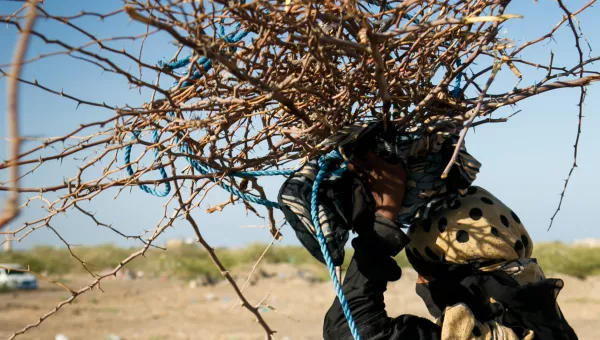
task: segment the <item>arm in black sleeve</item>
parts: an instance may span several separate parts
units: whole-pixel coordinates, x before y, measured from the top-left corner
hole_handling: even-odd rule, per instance
[[[545,279],[524,285],[517,285],[506,273],[496,272],[482,278],[482,286],[489,295],[506,306],[505,320],[509,323],[533,331],[536,339],[553,340],[577,340],[578,337],[563,315],[557,303],[557,297],[565,282],[559,279]]]
[[[441,331],[439,326],[429,320],[410,315],[404,315],[394,318],[388,317],[385,310],[384,295],[388,282],[395,281],[401,278],[401,270],[392,257],[399,253],[409,240],[396,224],[382,216],[377,215],[374,222],[373,228],[365,228],[352,243],[355,250],[354,256],[348,268],[343,284],[343,289],[352,314],[362,339],[392,340],[403,339],[428,340],[439,340]],[[353,339],[339,301],[336,297],[324,320],[324,339],[329,340],[340,340]]]

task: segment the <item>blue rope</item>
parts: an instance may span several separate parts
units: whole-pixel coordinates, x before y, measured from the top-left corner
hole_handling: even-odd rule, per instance
[[[223,182],[218,182],[216,178],[211,178],[211,181],[217,183],[225,190],[230,193],[247,201],[254,203],[263,205],[272,208],[279,208],[279,204],[275,202],[252,195],[244,193],[237,189]],[[215,170],[195,160],[186,155],[186,161],[198,172],[205,175],[209,175],[216,172]],[[258,175],[254,175],[252,171],[245,172],[241,172],[242,176],[238,177],[259,176],[270,176],[271,174],[278,174],[281,172],[290,173],[295,170],[265,170],[263,171],[257,171]],[[188,144],[182,142],[180,146],[180,151],[187,155],[191,154],[191,151],[187,145]],[[236,176],[236,172],[232,174],[228,176]]]
[[[327,247],[325,239],[319,223],[318,213],[317,196],[320,184],[326,175],[327,173],[326,168],[331,160],[337,158],[341,158],[338,153],[335,151],[319,158],[318,163],[318,169],[319,169],[312,187],[311,200],[311,219],[316,232],[317,239],[328,269],[329,275],[333,284],[337,297],[339,300],[344,314],[347,320],[351,333],[355,340],[359,340],[360,338],[357,326],[356,326],[347,301],[335,271],[335,267],[329,251]]]
[[[138,185],[140,189],[149,194],[159,197],[164,197],[168,195],[171,190],[171,186],[169,182],[164,182],[164,190],[161,191],[151,188],[144,184]],[[132,144],[130,144],[125,146],[124,155],[124,161],[126,165],[126,170],[129,176],[133,176],[135,172],[131,165],[131,154]],[[160,175],[163,180],[168,177],[166,172],[163,166],[158,168]],[[158,134],[155,129],[152,133],[153,135],[153,143],[158,143]],[[154,148],[155,164],[158,160],[159,156],[159,151],[157,147]],[[140,132],[134,130],[131,140],[133,140],[139,137]]]
[[[455,82],[453,90],[452,89],[451,94],[454,98],[458,98],[461,89],[461,85],[463,73],[459,73],[455,80]],[[459,58],[456,62],[456,66],[459,67],[462,65],[462,62]]]
[[[165,63],[162,61],[158,61],[158,66],[161,68],[167,69],[171,71],[187,66],[190,62],[191,55],[188,56],[180,60],[167,63]]]
[[[225,27],[221,24],[217,34],[222,38],[224,42],[232,44],[239,42],[250,33],[241,29],[241,24],[237,23],[233,31],[227,34],[225,32]],[[162,68],[165,68],[171,71],[188,66],[191,61],[191,55],[188,56],[180,60],[166,63],[159,61],[158,65]],[[205,72],[210,70],[212,67],[212,62],[206,57],[202,57],[196,62],[201,66]],[[192,70],[192,74],[189,78],[193,80],[200,78],[201,74],[197,71]],[[189,81],[182,84],[181,89],[192,85]],[[235,47],[233,47],[234,51]]]
[[[219,183],[223,188],[229,192],[251,202],[277,208],[280,206],[275,202],[260,199],[255,196],[245,194],[234,188],[224,183]],[[233,31],[225,37],[224,26],[220,24],[220,33],[226,43],[237,43],[249,34],[241,29],[241,24],[238,23]],[[191,55],[182,59],[166,63],[161,61],[157,62],[159,67],[171,71],[185,67],[189,65],[191,61]],[[160,191],[149,187],[145,185],[139,185],[140,189],[149,194],[159,197],[165,197],[171,192],[171,186],[169,182],[165,182],[164,190]],[[271,172],[267,171],[262,171],[252,175],[252,172],[241,172],[238,177],[261,176],[266,176],[284,174],[290,174],[294,170],[271,170]],[[135,172],[131,165],[131,156],[132,144],[125,146],[124,153],[124,160],[126,164],[126,170],[129,176],[133,176]],[[212,67],[212,61],[205,57],[201,57],[197,62],[205,72],[209,71]],[[188,161],[195,169],[203,174],[209,174],[208,168],[204,168],[197,162],[187,157]],[[191,70],[192,74],[188,79],[195,80],[200,78],[202,74],[197,70]],[[158,170],[163,180],[168,178],[165,169],[161,166]],[[158,134],[155,129],[152,133],[154,143],[158,142]],[[185,88],[194,84],[189,81],[185,81],[180,88]],[[134,131],[131,140],[139,138],[140,131]],[[159,157],[158,148],[154,148],[155,162],[157,162]],[[190,151],[186,144],[185,148]]]
[[[267,170],[249,171],[245,171],[237,172],[230,174],[230,176],[241,177],[250,177],[273,176],[288,176],[292,174],[295,170],[293,169],[287,169],[283,170]]]

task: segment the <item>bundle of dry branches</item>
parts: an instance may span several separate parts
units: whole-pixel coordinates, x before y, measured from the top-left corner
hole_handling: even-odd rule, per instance
[[[201,243],[209,250],[220,269],[228,275],[202,236],[190,214],[215,185],[223,182],[237,192],[264,200],[265,194],[256,177],[227,177],[231,172],[281,169],[325,151],[315,146],[347,125],[373,118],[405,130],[446,119],[463,128],[461,143],[469,126],[507,120],[486,118],[496,110],[547,91],[571,87],[581,88],[580,110],[587,84],[600,80],[600,73],[587,68],[597,57],[585,57],[581,46],[583,37],[577,25],[577,15],[591,7],[593,0],[572,13],[558,0],[565,17],[550,31],[537,39],[518,45],[499,36],[499,24],[519,17],[505,12],[511,0],[310,1],[306,0],[254,1],[125,0],[123,8],[110,13],[83,13],[72,16],[58,16],[46,11],[40,1],[31,0],[15,13],[0,14],[1,23],[18,28],[20,36],[11,65],[0,66],[0,71],[9,84],[7,117],[11,147],[8,160],[0,164],[0,170],[10,172],[9,181],[0,185],[0,190],[11,192],[0,222],[0,228],[8,224],[32,200],[41,200],[46,204],[47,216],[1,232],[18,241],[40,228],[49,228],[54,217],[73,208],[91,217],[97,223],[110,228],[80,206],[80,202],[91,200],[109,189],[142,185],[154,193],[168,183],[175,190],[163,192],[176,207],[149,235],[136,236],[145,246],[117,266],[114,272],[152,246],[152,242],[179,217],[187,218]],[[20,77],[21,66],[61,53],[123,77],[130,85],[153,92],[144,106],[111,107],[102,101],[86,100]],[[76,102],[113,111],[115,115],[102,121],[86,122],[64,136],[46,139],[37,146],[22,152],[19,147],[16,93],[21,85],[29,85]],[[123,15],[147,27],[147,34],[111,39],[147,41],[158,32],[167,33],[174,41],[176,52],[168,62],[156,64],[125,50],[118,49],[78,24],[81,18],[104,18]],[[556,31],[567,24],[573,32],[579,57],[572,65],[538,64],[520,58],[524,51],[553,37]],[[48,162],[85,154],[75,174],[60,184],[29,188],[19,187],[19,180],[34,173]],[[35,19],[60,22],[89,40],[79,45],[55,39],[33,28]],[[501,93],[487,93],[501,67],[511,71],[518,85]],[[24,56],[30,37],[56,47],[57,51],[26,60]],[[519,87],[523,68],[546,68],[547,75],[533,86]],[[145,152],[123,165],[123,149],[135,144],[144,146]],[[269,335],[273,333],[258,313],[244,298],[234,281],[228,276],[244,305],[253,312]],[[69,290],[73,298],[97,285],[104,277],[90,271],[96,281],[80,291]],[[233,197],[212,211],[239,201],[258,214],[255,205]],[[114,60],[120,58],[135,63],[139,70],[124,69]],[[165,169],[160,180],[142,180],[144,174]],[[278,235],[271,206],[267,208],[273,234]],[[33,193],[24,204],[18,205],[18,193]],[[41,152],[56,146],[59,151],[49,155]],[[201,172],[190,164],[201,164],[207,171]],[[98,177],[92,169],[98,165],[103,169]],[[156,161],[146,165],[146,152]],[[72,142],[72,136],[83,136]]]

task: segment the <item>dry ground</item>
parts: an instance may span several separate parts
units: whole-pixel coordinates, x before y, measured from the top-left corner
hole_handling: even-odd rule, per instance
[[[187,283],[158,279],[124,280],[112,279],[101,285],[105,292],[94,291],[79,297],[72,305],[67,306],[19,339],[54,339],[57,334],[64,334],[69,340],[82,339],[110,339],[110,335],[116,335],[123,339],[226,339],[231,340],[264,339],[261,328],[254,322],[251,315],[242,308],[234,307],[236,300],[232,290],[225,281],[214,286],[193,288]],[[275,307],[276,311],[263,308],[263,314],[271,326],[278,331],[276,339],[321,339],[322,318],[334,296],[329,282],[312,282],[298,274],[297,268],[289,265],[263,265],[264,272],[257,284],[247,287],[246,292],[251,301],[258,302],[267,296],[265,302]],[[584,281],[563,276],[566,286],[559,298],[564,313],[582,340],[598,339],[600,323],[600,277],[591,278]],[[47,283],[41,283],[38,291],[0,294],[0,338],[8,338],[11,334],[50,310],[62,299],[68,298],[66,292]],[[405,269],[402,281],[390,285],[386,298],[389,314],[409,313],[423,316],[427,316],[425,308],[414,292],[415,273]],[[83,286],[88,278],[71,278],[70,284],[71,288]],[[245,277],[240,277],[237,281],[243,283]]]

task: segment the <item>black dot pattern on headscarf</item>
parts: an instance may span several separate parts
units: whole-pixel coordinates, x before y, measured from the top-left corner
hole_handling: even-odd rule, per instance
[[[447,227],[447,219],[444,217],[438,221],[438,228],[441,233],[445,231]]]
[[[509,226],[509,222],[507,217],[503,215],[501,215],[500,218],[501,221],[504,226],[508,228]]]
[[[492,200],[486,197],[481,197],[481,201],[489,205],[493,205],[494,204]]]
[[[473,336],[478,337],[482,336],[481,335],[481,332],[479,328],[476,326],[475,326],[472,331]]]
[[[467,191],[468,194],[471,195],[475,194],[477,192],[477,188],[475,187],[469,187]]]
[[[527,236],[523,235],[521,236],[521,240],[524,246],[527,247],[529,244],[529,240]]]
[[[461,243],[464,243],[469,241],[469,234],[465,231],[463,230],[459,230],[456,234],[456,240]]]
[[[479,220],[482,216],[482,210],[478,208],[474,208],[470,210],[469,215],[471,219],[475,220]]]
[[[461,207],[461,203],[460,200],[455,200],[451,203],[450,207],[451,209],[456,210],[460,208]]]
[[[491,227],[491,234],[495,235],[493,236],[498,236],[499,232],[498,234],[498,230],[494,227]]]
[[[418,252],[418,248],[417,250],[416,248],[412,250],[413,255],[418,258],[420,259],[424,259],[423,258],[419,251]]]
[[[523,251],[524,246],[523,242],[521,240],[517,240],[515,243],[514,248],[517,253],[519,253],[522,249]]]
[[[430,258],[435,261],[440,261],[439,257],[428,247],[425,247],[425,254]]]
[[[520,224],[521,222],[518,216],[512,211],[511,212],[512,218],[518,223]]]
[[[432,222],[430,218],[425,219],[421,225],[422,225],[423,229],[425,232],[429,232],[431,228],[432,224]]]

